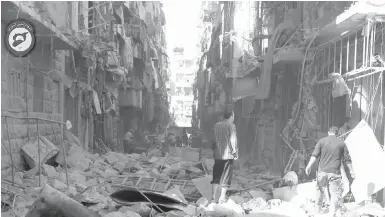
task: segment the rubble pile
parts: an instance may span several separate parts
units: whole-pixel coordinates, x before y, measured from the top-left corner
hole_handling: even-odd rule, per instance
[[[310,215],[309,207],[314,207],[303,203],[297,204],[283,202],[279,199],[273,199],[274,185],[280,178],[271,174],[263,166],[242,164],[237,164],[232,185],[228,190],[229,198],[225,204],[212,204],[208,206],[208,199],[211,195],[211,175],[214,162],[204,150],[201,158],[198,162],[187,161],[183,158],[162,153],[160,149],[152,149],[142,154],[126,154],[111,152],[102,155],[83,152],[79,146],[73,142],[66,142],[66,160],[62,154],[62,150],[50,159],[45,159],[41,169],[41,177],[36,166],[26,171],[17,170],[12,180],[11,168],[2,169],[2,216],[32,216],[29,212],[34,209],[43,189],[51,188],[55,189],[62,194],[101,216],[169,216],[239,216],[244,215],[269,216],[265,213],[277,212],[275,216],[279,216],[277,209],[286,216],[298,216],[299,212],[305,216]],[[39,165],[33,156],[29,158],[28,164]],[[33,145],[28,144],[29,149],[33,151]],[[287,215],[297,211],[297,215]],[[65,167],[65,162],[67,162],[67,171]],[[47,156],[53,155],[47,152]]]

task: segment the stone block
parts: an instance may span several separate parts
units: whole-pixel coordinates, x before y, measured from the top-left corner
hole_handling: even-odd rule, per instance
[[[50,166],[51,165],[44,164],[43,166],[44,172],[47,176],[47,177],[51,178],[55,178],[58,177],[59,174],[57,172],[54,167]]]
[[[151,208],[144,203],[136,203],[135,205],[131,206],[125,206],[120,209],[119,208],[119,212],[123,212],[124,213],[128,211],[131,211],[137,213],[141,216],[149,216],[151,212]]]
[[[52,182],[52,187],[58,190],[62,190],[66,189],[66,184],[65,184],[62,182],[56,179],[55,178]]]
[[[209,201],[204,197],[202,197],[196,201],[196,205],[199,206],[204,206],[204,207],[208,205]]]

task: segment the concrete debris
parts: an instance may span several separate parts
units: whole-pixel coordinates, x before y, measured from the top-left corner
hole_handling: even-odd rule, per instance
[[[30,168],[34,168],[37,165],[39,165],[39,158],[39,154],[40,154],[41,164],[45,163],[49,160],[54,157],[59,153],[59,149],[51,142],[46,138],[42,136],[40,136],[39,140],[37,139],[33,139],[29,141],[23,146],[21,150],[21,154],[24,158]],[[39,152],[39,146],[40,148],[40,153]]]
[[[56,167],[43,163],[41,181],[42,185],[48,184],[58,191],[80,203],[87,205],[88,209],[97,213],[101,216],[167,216],[171,217],[188,216],[240,216],[244,215],[257,216],[293,216],[295,212],[310,216],[314,211],[314,202],[310,199],[315,197],[315,182],[296,185],[298,179],[295,174],[288,174],[284,176],[294,185],[278,188],[273,188],[274,183],[258,185],[278,178],[271,174],[261,165],[248,165],[246,161],[237,164],[232,185],[229,189],[230,196],[225,204],[209,204],[212,190],[211,186],[213,161],[209,159],[203,159],[199,162],[187,161],[179,157],[175,157],[170,155],[162,156],[157,149],[150,150],[147,154],[124,154],[112,152],[103,155],[86,153],[78,150],[69,152],[67,160],[69,186],[67,186],[65,169],[60,166]],[[145,192],[160,192],[187,205],[175,206],[167,206],[165,213],[155,210],[148,201],[133,201],[123,206],[113,201],[110,195],[120,189],[121,186],[138,188]],[[17,197],[14,209],[18,216],[25,216],[42,189],[38,187],[38,167],[34,168],[24,172],[20,172],[20,177],[16,174],[15,178],[17,186],[9,187],[12,192],[22,192],[22,187],[24,183],[28,193],[21,194]],[[381,209],[368,208],[354,211],[361,215],[382,211]],[[13,195],[2,195],[3,204],[13,205]],[[2,180],[12,180],[9,169],[2,171]],[[13,210],[1,213],[5,216],[14,216]],[[250,186],[258,186],[251,189]]]
[[[59,174],[55,169],[55,168],[49,165],[45,164],[42,166],[44,171],[44,175],[46,175],[48,177],[52,178],[56,178],[60,175]]]
[[[149,216],[151,212],[151,208],[144,203],[136,203],[135,205],[131,206],[124,206],[119,209],[119,212],[121,212],[125,213],[129,211],[137,213],[141,216]]]
[[[202,197],[200,198],[196,201],[196,205],[199,206],[203,206],[203,207],[207,206],[209,202],[208,199],[204,198],[206,197]]]

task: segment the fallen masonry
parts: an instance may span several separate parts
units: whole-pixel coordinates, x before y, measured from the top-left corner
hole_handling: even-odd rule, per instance
[[[76,217],[81,216],[89,217],[100,216],[128,216],[133,217],[146,216],[165,216],[169,217],[188,216],[314,216],[314,208],[313,197],[315,186],[314,182],[298,184],[298,179],[295,174],[288,175],[283,178],[271,174],[264,166],[258,165],[249,166],[245,165],[237,165],[232,185],[229,190],[228,201],[224,204],[209,204],[208,199],[211,195],[211,179],[213,160],[209,158],[213,154],[207,150],[203,150],[199,159],[195,156],[188,158],[174,154],[163,155],[160,150],[154,149],[142,154],[126,154],[110,152],[101,155],[83,152],[77,143],[67,141],[67,174],[65,167],[65,160],[56,148],[51,148],[44,152],[44,163],[40,172],[36,166],[36,142],[28,143],[23,152],[27,162],[32,169],[25,171],[17,170],[12,180],[10,167],[2,170],[2,216],[21,216],[25,217],[54,216]],[[349,216],[384,216],[385,210],[375,204],[356,206],[346,205],[350,207]],[[52,147],[48,139],[42,138],[46,147]],[[39,188],[39,175],[41,171],[40,182]]]

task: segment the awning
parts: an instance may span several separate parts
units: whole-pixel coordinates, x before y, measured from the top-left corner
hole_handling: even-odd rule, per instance
[[[1,3],[1,13],[2,21],[9,22],[16,19],[18,14],[18,18],[23,18],[29,21],[34,26],[36,35],[38,37],[52,37],[53,41],[53,48],[59,50],[79,49],[79,44],[69,39],[51,22],[47,19],[39,12],[35,6],[36,2],[20,1],[5,1]]]
[[[380,1],[373,3],[365,1],[359,1],[354,3],[351,7],[336,17],[333,21],[322,28],[319,32],[319,34],[315,40],[316,43],[322,44],[327,42],[334,38],[338,37],[342,34],[359,26],[365,23],[367,16],[371,16],[376,19],[380,19],[384,20],[385,12],[385,5],[381,5]]]

